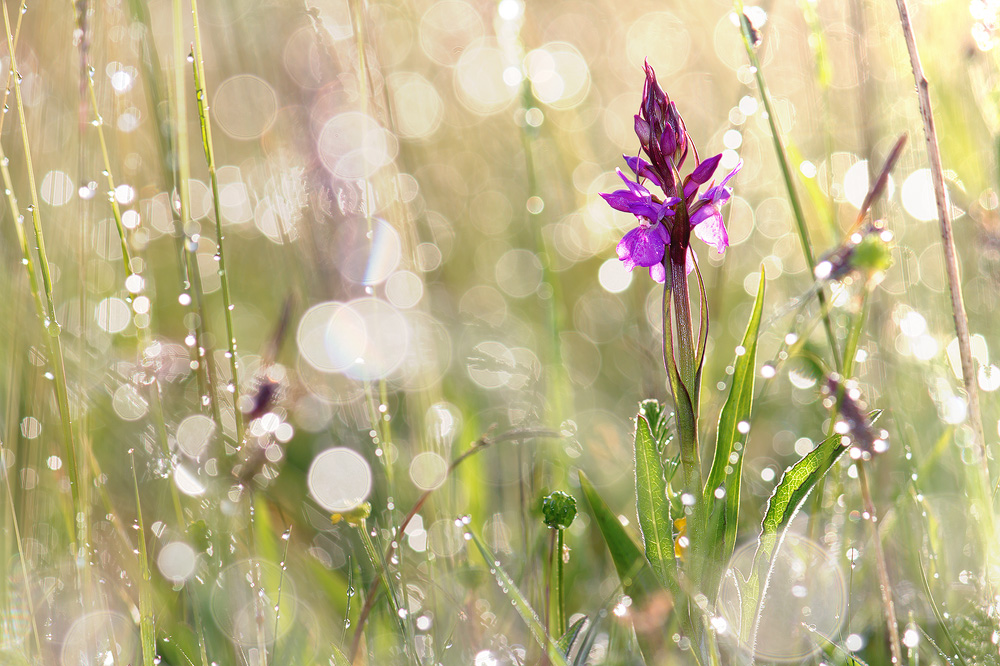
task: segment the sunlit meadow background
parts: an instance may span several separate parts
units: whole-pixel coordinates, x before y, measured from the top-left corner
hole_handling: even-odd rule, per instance
[[[191,7],[162,0],[8,3],[25,132],[11,79],[0,138],[12,181],[2,205],[3,297],[0,301],[0,433],[2,437],[0,661],[6,664],[237,664],[340,664],[334,650],[349,651],[371,583],[386,563],[398,610],[380,595],[365,624],[357,664],[523,664],[544,659],[510,599],[463,532],[479,535],[540,615],[544,614],[552,538],[539,513],[542,496],[559,489],[581,499],[579,515],[566,534],[566,610],[597,622],[588,663],[640,664],[630,622],[660,622],[665,629],[662,663],[694,663],[672,634],[668,603],[657,617],[632,617],[602,539],[581,498],[577,470],[584,470],[630,530],[635,524],[631,419],[641,398],[667,398],[660,353],[660,290],[644,273],[624,273],[613,247],[633,222],[597,197],[620,186],[613,169],[638,148],[633,130],[647,57],[705,156],[724,151],[723,167],[745,160],[727,214],[731,245],[724,257],[699,246],[712,312],[703,412],[717,415],[762,268],[767,281],[754,420],[749,436],[739,543],[753,547],[764,502],[783,470],[823,438],[828,424],[813,378],[777,357],[786,336],[815,336],[815,354],[826,354],[815,302],[799,312],[787,307],[813,287],[736,21],[727,2],[452,0],[212,0],[198,8],[218,188],[215,204],[196,100]],[[793,164],[816,255],[840,244],[885,153],[904,130],[911,137],[877,213],[895,234],[894,263],[875,293],[857,358],[857,377],[869,407],[881,408],[891,447],[870,470],[908,663],[997,662],[997,619],[979,575],[984,559],[972,549],[963,465],[975,465],[917,101],[894,4],[869,0],[803,0],[746,8],[763,38],[758,52]],[[997,446],[997,292],[1000,268],[996,156],[999,130],[996,3],[923,0],[911,6],[939,123],[990,452]],[[761,628],[759,659],[807,663],[890,663],[868,531],[852,469],[835,466],[822,494],[798,518],[768,604],[789,613]],[[17,201],[35,275],[42,270],[31,215],[40,217],[60,335],[41,321],[15,230]],[[857,285],[833,285],[834,323],[858,306]],[[447,464],[474,444],[512,432],[446,475]],[[372,505],[368,521],[330,519],[364,497]],[[226,315],[230,301],[239,377],[232,378]],[[401,535],[393,534],[421,494],[435,489]],[[67,388],[71,430],[61,425],[57,385]],[[131,264],[128,272],[111,201],[117,202]],[[80,498],[73,497],[67,444],[74,450]],[[64,380],[53,364],[55,344],[63,349]],[[222,275],[216,221],[224,233]]]

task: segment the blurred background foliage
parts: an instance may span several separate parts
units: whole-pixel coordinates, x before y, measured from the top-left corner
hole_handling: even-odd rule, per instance
[[[631,419],[641,398],[667,398],[659,342],[660,286],[622,271],[613,247],[633,222],[597,196],[616,187],[621,155],[638,149],[633,130],[647,57],[705,156],[724,151],[724,166],[744,160],[726,216],[732,245],[724,256],[699,248],[712,312],[703,414],[717,414],[762,269],[769,289],[758,355],[764,365],[747,458],[741,543],[753,543],[763,503],[782,470],[824,437],[826,418],[813,377],[794,361],[777,367],[782,343],[802,336],[820,358],[825,354],[814,293],[732,8],[727,2],[403,0],[216,0],[199,7],[227,271],[220,276],[213,187],[204,156],[193,70],[191,7],[181,2],[182,35],[167,0],[7,3],[18,31],[17,73],[60,331],[83,505],[73,507],[46,330],[36,315],[8,197],[1,207],[6,298],[0,300],[4,481],[1,651],[9,663],[140,664],[143,619],[152,617],[160,664],[325,663],[349,644],[386,548],[394,598],[375,601],[359,657],[369,663],[488,664],[536,662],[539,650],[462,530],[481,535],[534,607],[543,609],[550,535],[541,518],[541,498],[553,489],[580,496],[576,470],[584,469],[630,530],[634,520]],[[963,463],[974,463],[916,98],[894,6],[869,0],[800,0],[746,8],[762,39],[758,52],[793,163],[817,255],[839,245],[868,189],[868,176],[903,131],[912,136],[878,212],[895,235],[894,263],[876,292],[858,356],[858,381],[869,406],[883,409],[892,448],[872,470],[901,621],[926,627],[909,648],[944,663],[926,636],[942,641],[940,608],[963,619],[955,640],[984,641],[996,661],[996,615],[975,604],[977,555],[967,548]],[[924,0],[911,7],[938,117],[990,447],[997,445],[996,292],[1000,266],[997,181],[997,2]],[[789,548],[788,579],[806,565],[808,586],[774,590],[776,604],[811,604],[828,625],[774,624],[760,658],[845,663],[848,648],[872,663],[889,663],[857,488],[847,467],[837,469]],[[566,603],[569,615],[619,608],[619,581],[585,510],[567,530]],[[32,191],[12,82],[0,136],[22,215]],[[628,622],[602,618],[591,663],[636,663]],[[832,289],[833,320],[842,325],[858,303],[857,285],[837,283]],[[231,378],[222,282],[228,280],[240,373]],[[446,465],[472,445],[506,434],[449,476]],[[127,276],[110,199],[118,203],[132,262]],[[329,519],[368,498],[368,521]],[[435,490],[400,537],[393,532],[426,490]],[[184,215],[177,205],[185,158],[190,162]],[[25,219],[32,261],[37,240]]]

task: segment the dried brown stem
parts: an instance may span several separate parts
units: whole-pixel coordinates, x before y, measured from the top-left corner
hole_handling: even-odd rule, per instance
[[[859,461],[855,464],[858,474],[865,511],[868,515],[868,521],[872,529],[872,541],[875,552],[876,567],[881,597],[890,645],[891,663],[898,666],[902,665],[900,641],[897,621],[885,557],[881,544],[877,522],[877,516],[866,475],[863,462]]]
[[[929,94],[929,83],[921,64],[906,0],[896,0],[901,25],[915,79],[938,215],[953,316],[959,347],[964,385],[967,394],[970,423],[973,429],[975,447],[985,475],[989,476],[984,434],[979,401],[976,371],[972,357],[968,321],[961,287],[957,254],[955,247],[949,201],[947,197],[939,146]]]

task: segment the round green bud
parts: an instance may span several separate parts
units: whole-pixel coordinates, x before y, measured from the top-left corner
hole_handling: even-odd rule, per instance
[[[569,494],[559,491],[554,491],[543,499],[542,507],[544,523],[550,528],[565,529],[571,525],[577,513],[576,499]]]

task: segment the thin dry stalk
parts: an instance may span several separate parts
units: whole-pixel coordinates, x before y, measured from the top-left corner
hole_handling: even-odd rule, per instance
[[[900,640],[892,593],[885,556],[882,547],[877,522],[877,516],[863,463],[858,460],[856,467],[861,488],[861,492],[865,508],[872,531],[872,541],[875,552],[875,559],[882,604],[885,616],[890,647],[891,663],[897,665],[902,665]]]
[[[923,125],[938,215],[953,316],[959,347],[964,386],[968,397],[969,417],[974,433],[974,444],[985,474],[989,476],[984,434],[979,401],[976,371],[972,357],[968,321],[962,292],[949,203],[947,198],[942,164],[929,92],[929,83],[921,64],[906,0],[896,0],[901,26],[906,44],[917,89],[920,113]]]

